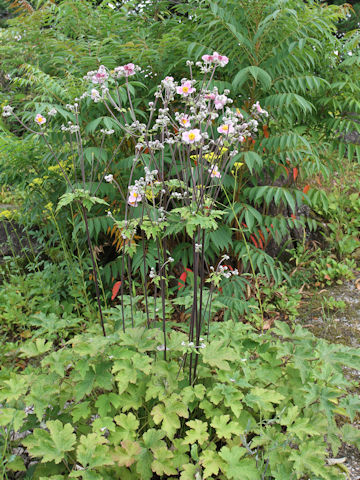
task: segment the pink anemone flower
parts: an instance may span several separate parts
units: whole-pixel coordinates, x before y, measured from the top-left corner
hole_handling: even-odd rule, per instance
[[[191,144],[195,143],[201,140],[201,133],[199,129],[191,129],[193,130],[189,130],[182,133],[182,139],[184,143]]]
[[[196,91],[196,90],[192,85],[191,81],[185,81],[182,85],[177,87],[176,89],[177,93],[185,97],[189,96],[192,93]]]

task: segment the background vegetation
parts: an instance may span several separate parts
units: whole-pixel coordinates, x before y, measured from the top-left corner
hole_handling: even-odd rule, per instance
[[[0,375],[1,430],[0,457],[3,478],[153,479],[157,478],[206,479],[343,479],[339,466],[326,466],[327,448],[336,456],[341,440],[359,445],[359,432],[350,424],[358,414],[359,402],[352,383],[343,376],[343,365],[359,369],[359,352],[348,347],[331,345],[293,324],[303,289],[321,287],[353,278],[359,261],[360,195],[360,106],[359,3],[288,0],[245,0],[122,2],[0,0],[0,106],[12,106],[23,125],[11,117],[0,117],[0,237],[1,251],[0,331],[4,345]],[[128,254],[120,226],[106,213],[109,207],[119,223],[124,219],[127,201],[102,177],[108,161],[116,151],[110,172],[125,191],[132,173],[134,145],[103,104],[84,99],[79,120],[87,172],[101,201],[88,211],[89,252],[81,202],[70,202],[57,210],[60,199],[71,192],[62,173],[77,175],[81,163],[60,128],[75,120],[70,105],[89,88],[83,77],[103,64],[109,71],[130,61],[141,67],[141,75],[131,85],[132,106],[139,118],[145,119],[157,85],[168,74],[179,80],[189,74],[185,63],[217,50],[231,59],[225,69],[217,70],[212,83],[221,94],[229,88],[235,106],[246,116],[257,101],[270,113],[267,121],[242,147],[234,165],[225,175],[215,208],[220,212],[215,228],[205,227],[203,255],[204,273],[195,276],[193,239],[187,230],[174,227],[166,245],[174,260],[166,273],[162,311],[151,319],[151,330],[145,330],[148,297],[152,308],[160,301],[148,274],[160,261],[155,239],[142,237],[138,229],[124,270],[123,257]],[[198,282],[213,298],[210,333],[203,331],[205,348],[192,344],[190,320],[198,297]],[[221,278],[215,289],[206,290],[210,264],[218,268],[225,254],[230,268],[239,270],[239,277]],[[48,118],[47,138],[56,153],[56,160],[40,137],[26,130],[38,112]],[[108,336],[104,338],[98,321],[97,286]],[[127,116],[130,106],[124,87],[121,100]],[[104,144],[100,129],[115,130]],[[189,381],[188,369],[195,365],[196,375]],[[280,318],[290,324],[278,322],[270,334],[265,332]],[[54,107],[57,113],[51,120],[47,113]],[[124,317],[130,328],[123,334]],[[95,157],[99,171],[92,171]]]

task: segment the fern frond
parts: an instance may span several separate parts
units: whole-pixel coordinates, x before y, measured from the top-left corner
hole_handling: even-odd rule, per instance
[[[9,7],[14,10],[16,11],[14,12],[18,14],[33,13],[34,9],[31,5],[27,0],[13,0]]]

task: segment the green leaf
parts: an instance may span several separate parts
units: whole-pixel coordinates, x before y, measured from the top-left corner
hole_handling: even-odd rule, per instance
[[[129,412],[131,413],[126,414],[122,413],[119,415],[114,417],[114,420],[120,428],[116,428],[116,434],[120,436],[123,439],[135,439],[137,430],[139,426],[139,422],[133,413]]]
[[[91,409],[89,408],[90,402],[86,401],[88,402],[82,402],[74,406],[71,412],[72,417],[74,422],[78,422],[81,418],[85,419],[89,417],[91,413]]]
[[[210,366],[220,370],[224,370],[228,371],[231,370],[230,366],[228,362],[236,360],[237,356],[234,350],[230,347],[226,347],[221,340],[215,340],[207,344],[206,348],[202,350],[201,355],[202,353],[203,362],[210,365]]]
[[[230,448],[228,447],[224,447],[221,449],[219,454],[226,464],[223,470],[229,479],[240,480],[261,480],[261,475],[256,465],[255,459],[251,458],[243,458],[246,453],[247,452],[245,448],[235,446]]]
[[[6,469],[9,470],[17,472],[20,471],[26,471],[26,469],[23,458],[19,456],[17,456],[11,455],[8,462],[6,464]]]
[[[163,475],[176,475],[177,471],[173,464],[174,454],[170,450],[165,447],[161,447],[154,450],[154,459],[151,465],[152,470],[161,477]]]
[[[152,409],[151,414],[155,423],[158,424],[162,423],[162,428],[170,439],[173,438],[176,432],[180,427],[180,421],[179,417],[188,418],[188,411],[186,406],[179,400],[174,396],[166,399],[165,404],[161,403],[157,405]]]
[[[72,425],[68,424],[63,425],[60,420],[46,422],[46,425],[49,430],[35,429],[33,435],[26,438],[23,442],[32,456],[37,457],[42,457],[44,462],[51,462],[60,463],[65,457],[66,452],[71,451],[76,441],[76,437]]]
[[[285,397],[278,392],[274,390],[261,388],[256,386],[255,388],[251,389],[249,393],[245,397],[245,402],[251,407],[256,405],[261,409],[265,411],[274,411],[273,403],[277,404],[281,402]]]
[[[360,399],[358,395],[349,395],[347,396],[341,400],[340,405],[342,407],[345,409],[349,416],[351,421],[353,421],[355,417],[360,411]]]
[[[121,442],[121,447],[115,447],[115,448],[111,455],[113,459],[117,465],[129,467],[134,464],[138,457],[141,451],[141,447],[137,442],[129,440],[125,440]]]
[[[164,442],[161,440],[164,438],[165,434],[166,433],[161,430],[157,430],[152,428],[146,431],[143,436],[143,440],[145,445],[148,449],[154,449],[159,448],[159,447],[164,445]]]
[[[26,417],[26,413],[21,410],[17,410],[13,408],[0,408],[0,426],[6,426],[14,431],[18,431],[22,425],[24,420]]]
[[[213,475],[218,475],[220,469],[224,471],[224,463],[222,459],[219,454],[215,451],[208,448],[203,451],[200,458],[200,462],[204,469],[203,472],[203,478],[205,479]]]
[[[317,442],[312,440],[313,441],[304,442],[300,444],[298,451],[294,451],[290,456],[290,460],[294,460],[294,470],[297,474],[302,476],[307,473],[310,473],[321,476],[323,478],[328,478],[327,474],[327,470],[325,467],[325,455],[326,451],[325,444]]]
[[[345,442],[354,445],[359,449],[360,449],[360,430],[352,425],[348,424],[344,424],[341,430],[341,431],[344,443]]]
[[[113,460],[111,460],[109,453],[109,448],[103,444],[107,443],[107,441],[104,437],[97,433],[91,433],[86,436],[82,435],[80,438],[80,442],[77,448],[77,462],[81,464],[85,468],[91,469],[96,467],[113,464]]]
[[[220,438],[230,439],[233,434],[237,435],[241,433],[241,429],[240,425],[236,422],[230,421],[230,415],[223,415],[219,416],[215,416],[211,424],[212,427],[215,428],[217,436]]]
[[[202,421],[197,419],[198,420],[192,420],[185,423],[191,429],[186,431],[186,435],[183,444],[193,444],[197,441],[200,446],[205,442],[206,442],[209,437],[208,430],[208,424]]]
[[[199,473],[199,469],[196,465],[192,464],[186,464],[182,466],[183,469],[180,476],[180,480],[193,480],[196,478],[196,474]]]
[[[252,77],[257,84],[258,80],[259,80],[265,90],[269,89],[272,83],[272,79],[268,72],[257,66],[248,66],[239,71],[235,76],[232,83],[234,89],[240,90],[243,84],[247,81],[249,77]]]
[[[118,395],[112,392],[112,393],[107,394],[103,394],[99,396],[95,404],[95,405],[98,409],[99,415],[102,416],[106,416],[111,412],[113,407],[117,408],[119,407],[121,403]]]
[[[20,349],[21,353],[22,352],[20,356],[23,358],[30,357],[35,357],[43,354],[51,350],[53,343],[52,341],[46,341],[46,340],[42,338],[38,338],[34,341],[30,341],[24,344]]]

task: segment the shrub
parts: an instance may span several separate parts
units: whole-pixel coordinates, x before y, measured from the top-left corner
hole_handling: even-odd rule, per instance
[[[14,446],[23,445],[30,456],[37,460],[26,471],[34,479],[52,479],[81,478],[85,480],[177,478],[186,479],[202,478],[259,480],[263,479],[286,480],[308,477],[327,480],[343,478],[335,466],[326,465],[327,445],[336,455],[340,442],[339,437],[359,445],[359,432],[346,423],[340,430],[335,423],[335,414],[353,419],[359,407],[358,397],[344,394],[349,383],[342,375],[342,365],[360,369],[360,356],[357,350],[317,340],[312,334],[298,326],[292,331],[286,323],[278,323],[273,333],[260,336],[248,325],[227,322],[215,326],[210,339],[203,340],[203,345],[190,345],[184,333],[172,331],[168,339],[168,362],[164,362],[157,351],[163,340],[158,330],[130,329],[124,334],[114,333],[105,338],[95,333],[77,335],[65,345],[52,352],[52,342],[39,339],[29,341],[21,349],[21,355],[31,360],[23,373],[2,372],[3,381],[0,397],[2,403],[0,424],[8,436],[6,472],[25,469],[20,457],[11,456]],[[186,356],[191,351],[199,357],[198,376],[195,384],[189,386],[182,367]]]

